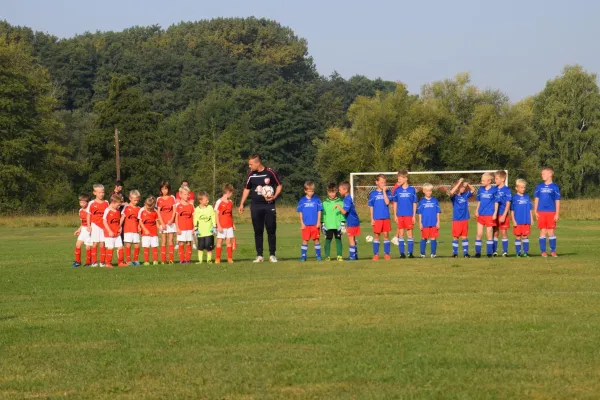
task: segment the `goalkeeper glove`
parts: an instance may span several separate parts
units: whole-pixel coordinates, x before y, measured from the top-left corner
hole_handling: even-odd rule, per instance
[[[325,234],[327,233],[327,228],[325,224],[323,223],[321,227],[322,232]]]
[[[341,223],[341,227],[340,229],[342,233],[342,234],[346,234],[346,226],[345,222],[343,222]]]

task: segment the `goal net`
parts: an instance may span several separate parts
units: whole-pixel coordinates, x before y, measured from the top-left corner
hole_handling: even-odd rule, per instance
[[[428,183],[432,184],[434,188],[434,196],[440,201],[444,201],[449,200],[449,192],[459,179],[462,178],[467,182],[477,189],[481,186],[481,174],[488,173],[492,174],[498,170],[471,170],[469,171],[421,171],[409,172],[409,184],[415,187],[419,196],[422,189],[423,184]],[[388,188],[391,190],[397,181],[397,172],[356,172],[350,174],[351,193],[355,203],[358,206],[367,206],[369,194],[376,189],[375,182],[376,175],[382,174],[386,176]],[[506,184],[508,185],[508,170],[504,170],[507,174]],[[475,197],[472,197],[472,201],[475,201]]]

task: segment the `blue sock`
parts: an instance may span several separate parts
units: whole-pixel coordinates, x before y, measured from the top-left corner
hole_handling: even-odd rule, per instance
[[[498,248],[498,239],[497,237],[493,239],[493,253],[496,252],[497,252]]]
[[[426,247],[427,241],[426,239],[422,239],[420,242],[420,254],[424,255],[426,251]]]
[[[378,241],[373,241],[373,253],[374,255],[378,255],[379,254],[380,242]]]
[[[319,244],[315,244],[315,248],[316,256],[317,258],[321,258],[321,245]]]
[[[517,255],[521,254],[521,241],[517,239],[516,241],[515,239],[515,245],[516,253]]]
[[[523,248],[523,252],[526,254],[528,254],[529,250],[529,240],[530,239],[526,238],[522,240]]]
[[[349,257],[351,260],[355,260],[356,258],[356,246],[349,246]]]
[[[399,239],[399,250],[400,254],[405,254],[405,242],[404,238],[400,238],[402,239]]]
[[[509,243],[509,239],[502,239],[502,243],[503,253],[508,253]]]
[[[482,241],[480,240],[476,240],[475,245],[475,249],[476,254],[481,254],[482,245]]]
[[[489,255],[492,255],[493,253],[494,241],[492,240],[488,240],[486,243],[487,247],[486,245],[487,254]]]
[[[301,245],[301,256],[302,258],[306,258],[307,256],[308,245],[303,245],[305,244]]]
[[[453,255],[457,255],[458,253],[458,249],[459,245],[458,240],[453,240],[452,243],[453,251]]]
[[[546,252],[546,238],[544,237],[540,237],[539,240],[539,244],[540,250],[542,253]]]
[[[408,248],[407,250],[409,254],[412,254],[414,250],[414,242],[413,238],[408,238],[407,242]]]
[[[463,251],[464,255],[467,255],[468,253],[469,243],[468,239],[463,239],[462,245],[463,247]]]
[[[436,255],[437,247],[437,240],[435,239],[431,239],[431,253],[432,255]]]
[[[549,236],[549,240],[550,250],[551,252],[555,252],[556,250],[556,237],[554,236],[550,237]]]
[[[384,240],[384,254],[389,256],[391,248],[390,241],[388,240]]]

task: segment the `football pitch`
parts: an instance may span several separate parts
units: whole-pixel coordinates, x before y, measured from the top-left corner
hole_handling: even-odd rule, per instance
[[[559,259],[543,259],[538,256],[537,231],[531,238],[533,259],[452,259],[448,223],[443,225],[437,259],[398,260],[398,247],[392,248],[393,261],[370,262],[371,247],[362,241],[359,248],[364,262],[298,262],[300,240],[297,224],[278,226],[279,264],[252,264],[253,241],[249,224],[239,226],[235,265],[169,265],[108,270],[97,268],[72,269],[74,228],[0,228],[0,398],[139,399],[189,398],[262,399],[291,398],[596,398],[600,396],[600,279],[599,257],[600,227],[597,222],[562,221],[557,232]]]

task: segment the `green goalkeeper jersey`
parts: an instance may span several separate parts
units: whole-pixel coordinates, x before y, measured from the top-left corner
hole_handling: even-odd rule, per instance
[[[340,230],[342,222],[345,222],[345,217],[338,208],[335,208],[336,204],[343,208],[343,201],[337,197],[334,199],[330,199],[328,196],[323,202],[322,220],[328,230]]]
[[[207,205],[206,207],[199,206],[195,208],[194,215],[194,225],[198,231],[198,236],[201,237],[212,236],[212,229],[216,224],[215,211],[211,205]]]

